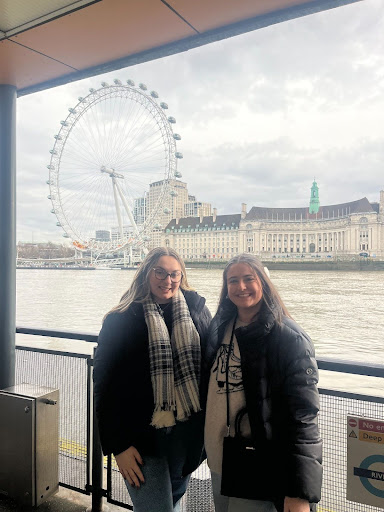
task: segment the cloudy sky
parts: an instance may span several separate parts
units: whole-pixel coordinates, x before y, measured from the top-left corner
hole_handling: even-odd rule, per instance
[[[382,0],[364,0],[358,3],[280,24],[173,56],[20,98],[18,102],[17,192],[18,196],[18,240],[64,242],[61,229],[55,226],[57,219],[50,212],[47,166],[60,121],[77,102],[78,96],[86,96],[90,87],[99,88],[102,80],[129,79],[146,83],[150,89],[155,89],[169,106],[169,114],[177,118],[176,130],[183,137],[177,148],[185,157],[178,165],[189,190],[198,200],[212,203],[219,213],[239,213],[243,201],[249,209],[253,206],[300,207],[308,205],[311,184],[315,176],[320,190],[320,202],[324,205],[352,201],[365,196],[372,201],[379,201],[379,191],[384,189],[384,4]]]

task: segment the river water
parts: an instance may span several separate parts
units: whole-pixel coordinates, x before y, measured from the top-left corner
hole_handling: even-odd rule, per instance
[[[384,360],[383,334],[384,330],[384,272],[367,272],[271,271],[271,277],[294,319],[308,332],[315,344],[317,357],[326,357],[382,364]],[[115,305],[133,280],[134,270],[99,270],[91,271],[18,269],[17,274],[17,326],[23,326],[71,330],[95,333],[99,332],[104,314]],[[221,286],[222,270],[190,269],[187,274],[190,285],[206,298],[209,309],[214,315]],[[383,394],[381,379],[343,376],[341,382],[332,372],[322,372],[321,385],[330,385],[360,392],[367,387],[373,393]],[[90,353],[94,345],[84,342],[60,340],[17,335],[17,343],[21,345],[31,345],[69,351]]]

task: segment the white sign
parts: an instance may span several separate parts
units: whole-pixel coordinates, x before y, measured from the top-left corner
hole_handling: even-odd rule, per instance
[[[384,508],[384,421],[372,420],[367,418],[347,416],[347,500],[365,504],[377,507]]]

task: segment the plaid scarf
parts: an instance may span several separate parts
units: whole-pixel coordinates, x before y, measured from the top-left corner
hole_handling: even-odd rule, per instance
[[[200,366],[201,357],[200,348],[200,337],[191,318],[183,293],[179,290],[172,299],[172,333],[171,338],[163,317],[163,313],[160,306],[149,297],[143,304],[145,320],[148,329],[149,341],[150,372],[154,398],[154,410],[151,425],[157,428],[167,427],[175,425],[175,416],[178,421],[185,421],[192,413],[200,410],[199,392]]]

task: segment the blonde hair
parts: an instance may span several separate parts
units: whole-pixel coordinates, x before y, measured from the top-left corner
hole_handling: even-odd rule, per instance
[[[219,301],[218,310],[228,298],[228,289],[227,278],[228,272],[232,265],[240,263],[247,264],[257,276],[262,286],[262,300],[264,305],[272,314],[277,322],[281,324],[283,316],[291,317],[286,307],[277,290],[271,281],[266,269],[258,258],[251,254],[245,253],[234,257],[229,261],[223,272],[223,283]]]
[[[188,284],[184,262],[175,250],[171,248],[160,247],[151,250],[147,255],[145,259],[141,264],[135,275],[132,283],[129,289],[122,296],[118,305],[113,308],[108,314],[113,312],[117,312],[121,313],[127,310],[132,303],[134,302],[143,303],[150,295],[149,276],[154,267],[158,264],[159,259],[164,256],[169,256],[174,258],[179,263],[183,276],[180,283],[180,288],[184,290],[191,290],[191,288]]]

